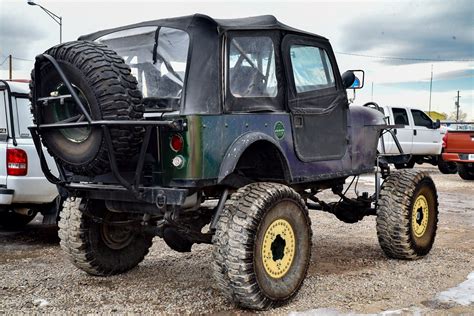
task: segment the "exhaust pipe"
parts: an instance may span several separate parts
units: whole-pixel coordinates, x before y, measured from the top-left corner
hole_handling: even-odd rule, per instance
[[[15,208],[13,211],[18,214],[25,216],[32,216],[34,213],[35,212],[31,209],[27,208]]]

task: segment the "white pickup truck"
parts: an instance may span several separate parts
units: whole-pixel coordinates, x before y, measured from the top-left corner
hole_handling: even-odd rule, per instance
[[[55,223],[60,203],[56,186],[47,181],[40,167],[39,158],[29,131],[28,126],[32,124],[32,116],[30,112],[30,103],[28,97],[29,90],[28,83],[0,80],[0,226],[7,228],[15,228],[25,225],[33,219],[38,212],[43,213],[43,223]],[[49,166],[55,166],[54,160],[50,156],[46,156]],[[52,170],[56,175],[58,170]]]
[[[388,119],[389,124],[402,125],[405,127],[395,129],[394,131],[405,155],[406,154],[412,155],[410,159],[407,163],[399,164],[395,164],[396,169],[405,168],[413,168],[414,164],[428,163],[439,166],[440,171],[446,173],[452,173],[448,170],[445,170],[447,163],[443,162],[441,158],[442,146],[442,138],[447,130],[440,128],[440,124],[439,120],[433,122],[430,117],[421,110],[408,107],[398,107],[382,106],[380,108]],[[400,154],[392,136],[388,133],[385,133],[383,139],[384,145],[380,140],[378,148],[379,152],[383,152],[383,144],[387,154]]]

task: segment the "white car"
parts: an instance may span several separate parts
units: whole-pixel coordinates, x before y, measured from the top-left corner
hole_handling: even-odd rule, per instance
[[[28,126],[33,124],[28,96],[29,90],[28,83],[0,80],[0,226],[7,228],[12,228],[24,225],[31,221],[38,212],[43,213],[43,223],[55,223],[58,214],[59,204],[58,189],[46,179],[41,169],[39,158],[29,131]],[[54,160],[46,154],[49,166],[56,166]],[[57,170],[51,171],[57,174]]]
[[[440,128],[440,121],[433,122],[429,116],[419,109],[407,107],[398,107],[382,106],[381,109],[387,118],[389,124],[402,125],[404,127],[393,130],[403,150],[403,153],[411,155],[410,159],[407,163],[401,164],[395,164],[395,168],[412,168],[415,163],[430,163],[437,166],[440,161],[442,148],[442,138],[446,130]],[[383,145],[381,140],[379,141],[378,150],[387,154],[398,155],[399,151],[392,136],[387,132],[383,138]]]

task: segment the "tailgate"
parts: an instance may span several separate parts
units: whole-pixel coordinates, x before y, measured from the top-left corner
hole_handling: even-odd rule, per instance
[[[470,154],[468,153],[474,154],[474,131],[447,131],[446,144],[445,152],[452,153],[465,153]]]

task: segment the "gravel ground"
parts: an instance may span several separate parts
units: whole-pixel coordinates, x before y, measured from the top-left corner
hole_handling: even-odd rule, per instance
[[[435,299],[437,294],[466,280],[467,275],[474,270],[474,182],[463,181],[456,175],[442,175],[434,168],[423,168],[432,174],[438,189],[440,205],[440,218],[437,238],[433,250],[426,258],[416,261],[400,261],[387,259],[378,246],[375,228],[375,218],[369,217],[358,223],[352,225],[341,223],[332,215],[314,211],[310,213],[313,226],[313,255],[307,278],[297,297],[286,306],[266,313],[270,314],[287,314],[291,312],[311,310],[315,313],[329,309],[341,312],[374,313],[390,310],[419,311],[431,314],[474,313],[474,305],[463,306],[453,303],[444,303]],[[0,231],[0,314],[25,313],[52,313],[75,312],[83,314],[100,312],[111,313],[153,313],[190,314],[205,313],[244,314],[250,312],[237,309],[225,300],[214,287],[211,269],[211,245],[194,245],[192,253],[182,254],[169,250],[162,240],[156,239],[149,255],[137,268],[124,275],[108,277],[92,277],[77,269],[67,261],[58,245],[56,228],[42,226],[37,220],[22,231]],[[372,177],[365,176],[360,179],[359,188],[370,187],[373,182]]]

